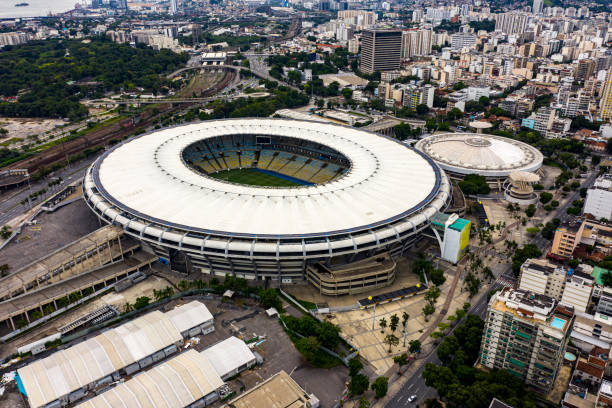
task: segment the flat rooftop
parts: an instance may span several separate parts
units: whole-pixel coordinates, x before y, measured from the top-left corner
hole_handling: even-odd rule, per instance
[[[252,408],[256,407],[283,408],[303,408],[306,402],[312,399],[285,371],[281,371],[262,383],[229,402],[228,405],[231,408]]]

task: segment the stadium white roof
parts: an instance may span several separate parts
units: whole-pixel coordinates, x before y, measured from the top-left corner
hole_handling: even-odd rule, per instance
[[[160,407],[186,407],[211,393],[222,386],[223,382],[207,359],[195,350],[191,349],[147,371],[141,373],[129,380],[79,405],[79,408],[145,407],[155,408]]]
[[[42,406],[126,367],[171,345],[182,341],[181,332],[201,324],[213,318],[206,306],[199,302],[193,301],[165,313],[154,311],[68,348],[54,353],[44,359],[38,360],[18,370],[31,406],[34,408]]]
[[[468,174],[474,173],[489,177],[504,177],[515,171],[535,171],[541,167],[543,160],[542,154],[535,148],[525,143],[507,138],[487,134],[465,133],[448,133],[446,134],[434,135],[423,139],[416,144],[416,148],[424,152],[436,161],[442,168],[453,173]]]
[[[240,367],[256,359],[255,356],[243,340],[237,338],[233,336],[204,350],[201,353],[212,365],[221,378]]]
[[[368,228],[421,210],[438,196],[443,176],[434,162],[420,153],[393,140],[353,128],[329,124],[281,119],[237,119],[206,122],[163,130],[139,137],[117,147],[96,163],[93,178],[96,186],[106,199],[123,210],[141,219],[178,228],[203,232],[268,236],[323,234],[330,231],[348,231]],[[338,151],[351,161],[352,165],[345,175],[325,184],[292,188],[256,187],[232,184],[198,174],[183,163],[181,153],[184,148],[199,140],[230,134],[251,134],[296,137],[323,144]],[[94,198],[91,204],[106,206]]]

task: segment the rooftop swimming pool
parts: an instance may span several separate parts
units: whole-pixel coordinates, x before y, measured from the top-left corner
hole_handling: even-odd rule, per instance
[[[573,353],[569,352],[565,352],[564,357],[566,360],[570,361],[574,361],[576,360],[576,356]]]
[[[551,326],[556,329],[561,330],[563,330],[564,326],[565,326],[566,322],[565,320],[557,317],[554,317],[551,323]]]

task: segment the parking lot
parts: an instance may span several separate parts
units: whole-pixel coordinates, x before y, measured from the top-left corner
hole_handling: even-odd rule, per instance
[[[78,200],[52,213],[41,213],[36,219],[38,224],[30,226],[24,226],[22,232],[0,251],[0,265],[7,263],[13,272],[26,265],[41,258],[100,227],[99,221],[87,206],[83,200]]]

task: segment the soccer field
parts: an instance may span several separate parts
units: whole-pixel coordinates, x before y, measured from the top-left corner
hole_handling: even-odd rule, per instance
[[[239,169],[223,170],[209,175],[211,177],[235,183],[248,185],[276,187],[289,187],[300,186],[301,184],[253,169],[247,168],[243,169]]]

